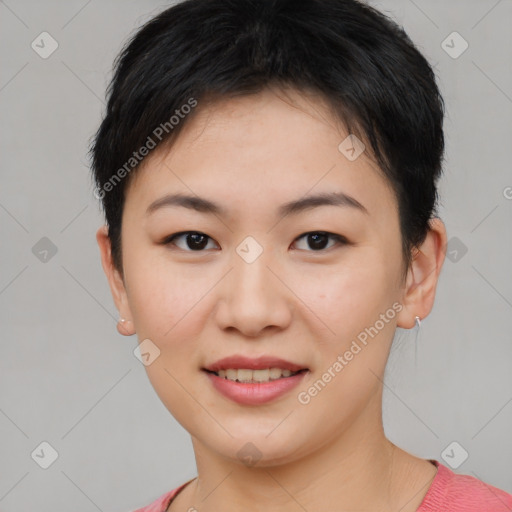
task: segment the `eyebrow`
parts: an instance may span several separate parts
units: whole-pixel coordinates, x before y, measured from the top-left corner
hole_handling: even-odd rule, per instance
[[[307,196],[300,199],[288,202],[280,206],[278,210],[278,215],[283,216],[295,214],[321,206],[328,206],[349,207],[358,210],[369,216],[368,210],[361,203],[351,196],[341,192],[332,192]],[[162,208],[169,207],[182,207],[194,210],[203,213],[225,216],[227,215],[227,210],[221,206],[207,199],[196,196],[190,196],[182,194],[170,194],[156,200],[150,204],[146,211],[147,216]]]

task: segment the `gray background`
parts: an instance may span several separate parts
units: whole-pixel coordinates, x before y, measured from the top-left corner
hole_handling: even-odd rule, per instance
[[[103,221],[92,190],[86,154],[89,139],[100,122],[112,61],[129,34],[167,5],[154,1],[10,1],[0,2],[1,73],[0,84],[1,145],[0,218],[1,225],[0,300],[1,330],[0,391],[0,511],[57,510],[126,512],[142,506],[197,474],[189,436],[169,414],[149,384],[143,365],[133,355],[137,339],[122,337],[115,330],[117,315],[100,263],[94,232]],[[395,17],[435,67],[447,105],[445,173],[441,183],[441,216],[447,226],[449,245],[433,312],[422,323],[418,341],[418,361],[413,360],[416,331],[398,329],[387,371],[384,401],[384,429],[391,440],[413,454],[447,463],[446,453],[458,460],[465,449],[470,456],[457,469],[512,493],[512,347],[510,330],[512,307],[512,222],[511,123],[512,101],[511,0],[452,1],[388,0],[371,3]],[[30,47],[43,30],[49,32],[60,46],[45,60]],[[441,45],[454,30],[470,44],[458,58],[452,58]],[[38,447],[46,440],[59,454],[48,470],[39,466],[50,451]],[[45,236],[58,248],[56,254],[41,252],[49,241],[38,242]],[[460,40],[447,39],[452,53],[461,49]],[[443,451],[456,440],[454,451]]]

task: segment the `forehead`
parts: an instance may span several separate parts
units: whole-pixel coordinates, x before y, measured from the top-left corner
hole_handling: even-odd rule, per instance
[[[178,136],[169,147],[157,148],[147,157],[131,181],[126,194],[126,202],[147,206],[165,193],[179,192],[210,198],[235,209],[258,205],[267,210],[270,203],[285,203],[307,194],[340,191],[350,195],[366,206],[372,216],[378,217],[382,209],[396,209],[394,192],[366,150],[355,160],[349,160],[339,145],[350,135],[321,98],[291,90],[284,91],[266,90],[258,94],[222,100],[197,106],[192,117],[186,122]]]

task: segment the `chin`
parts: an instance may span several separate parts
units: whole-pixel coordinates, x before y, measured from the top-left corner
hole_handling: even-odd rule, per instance
[[[300,436],[284,430],[278,433],[276,429],[273,433],[271,429],[240,428],[233,431],[226,425],[228,431],[237,433],[234,439],[225,434],[220,438],[210,438],[206,440],[200,436],[195,436],[204,444],[221,456],[248,467],[273,467],[295,462],[308,453],[307,439]]]

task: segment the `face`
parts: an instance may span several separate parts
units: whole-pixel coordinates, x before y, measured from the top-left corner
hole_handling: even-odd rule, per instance
[[[257,95],[224,101],[197,111],[169,151],[154,150],[127,188],[122,227],[123,270],[122,315],[130,319],[139,338],[156,358],[146,368],[149,379],[163,403],[195,440],[216,454],[238,461],[246,450],[254,450],[262,465],[284,464],[304,456],[348,433],[355,425],[372,430],[380,419],[380,400],[376,399],[396,326],[403,291],[401,280],[402,259],[398,212],[394,193],[365,151],[353,161],[338,146],[347,136],[320,100],[289,91],[287,97],[268,90]],[[260,384],[230,382],[204,370],[227,357],[239,358],[226,363],[230,378],[268,380]],[[232,373],[237,369],[251,369],[251,361],[256,368],[302,369],[296,376],[281,372]],[[190,200],[171,200],[174,195],[192,196]],[[327,194],[338,194],[338,200],[325,201]]]

